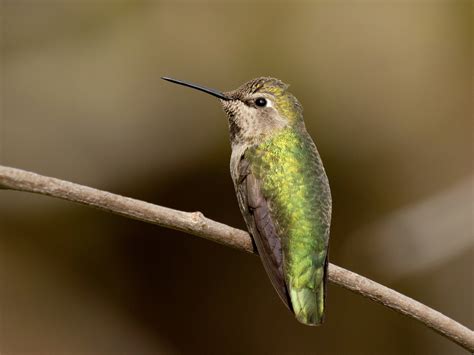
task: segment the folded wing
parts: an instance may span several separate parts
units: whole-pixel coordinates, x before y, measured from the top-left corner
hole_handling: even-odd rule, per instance
[[[237,194],[241,210],[242,211],[249,230],[253,237],[265,269],[273,285],[280,297],[289,309],[292,309],[287,287],[286,287],[283,270],[283,257],[281,241],[277,233],[277,227],[271,216],[269,202],[262,193],[262,191],[259,180],[252,173],[249,164],[243,154],[237,166],[239,177],[236,184]]]

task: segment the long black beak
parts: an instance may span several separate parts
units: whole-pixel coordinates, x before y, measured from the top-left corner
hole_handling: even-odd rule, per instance
[[[222,100],[230,100],[230,98],[226,96],[220,91],[213,89],[194,84],[187,82],[167,77],[162,77],[162,79],[174,83],[185,86],[202,91],[209,94],[214,96]]]

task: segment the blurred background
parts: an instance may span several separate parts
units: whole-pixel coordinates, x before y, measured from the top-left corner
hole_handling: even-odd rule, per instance
[[[209,96],[164,82],[159,76],[171,76],[228,91],[257,76],[270,75],[286,81],[304,106],[306,124],[322,155],[333,191],[334,206],[330,261],[360,273],[416,299],[473,328],[473,131],[472,80],[473,6],[471,1],[398,1],[244,2],[60,0],[2,0],[1,5],[1,91],[0,154],[1,163],[186,211],[199,211],[217,221],[244,229],[228,170],[230,152],[226,119],[217,101]],[[317,329],[299,325],[278,299],[257,257],[198,238],[47,197],[11,191],[0,191],[0,351],[2,355],[31,354],[225,354],[464,354],[463,350],[420,324],[350,292],[330,284],[326,323]]]

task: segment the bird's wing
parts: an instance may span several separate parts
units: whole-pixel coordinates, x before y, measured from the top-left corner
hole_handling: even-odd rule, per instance
[[[277,232],[277,227],[271,216],[269,202],[263,194],[259,181],[251,171],[249,163],[245,158],[245,154],[241,155],[240,160],[237,164],[237,177],[235,186],[241,210],[248,228],[253,237],[265,269],[273,285],[280,297],[290,310],[292,309],[291,303],[285,281],[283,270],[283,256],[280,237]]]

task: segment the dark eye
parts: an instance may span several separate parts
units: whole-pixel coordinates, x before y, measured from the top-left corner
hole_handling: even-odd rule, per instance
[[[255,101],[256,106],[260,107],[264,107],[267,106],[267,100],[264,98],[257,98]]]

